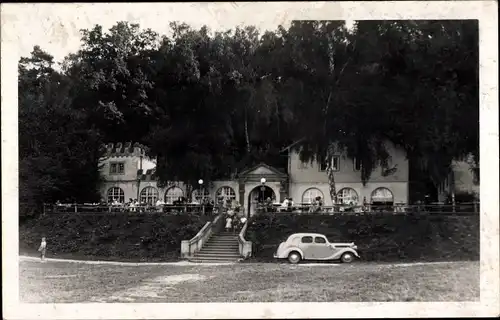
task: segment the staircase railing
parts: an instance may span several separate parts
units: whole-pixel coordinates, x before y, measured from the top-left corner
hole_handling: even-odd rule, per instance
[[[217,232],[220,230],[222,218],[222,214],[220,214],[215,217],[213,221],[207,222],[193,238],[189,240],[183,240],[181,243],[181,258],[188,258],[194,256],[195,253],[201,250],[203,246],[208,240],[212,234]]]
[[[246,240],[245,238],[245,234],[248,227],[249,221],[247,220],[244,224],[239,234],[238,238],[239,248],[239,252],[240,256],[244,259],[251,257],[252,253],[252,242]]]

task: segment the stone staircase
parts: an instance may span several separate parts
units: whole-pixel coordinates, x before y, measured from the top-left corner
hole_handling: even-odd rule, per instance
[[[236,262],[240,259],[238,237],[238,232],[231,232],[223,231],[214,234],[210,236],[209,240],[205,243],[200,251],[195,253],[193,257],[188,260],[194,262]]]

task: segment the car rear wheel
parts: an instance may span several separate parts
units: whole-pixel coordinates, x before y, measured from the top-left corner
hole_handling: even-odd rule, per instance
[[[341,261],[344,263],[350,263],[354,261],[354,254],[349,252],[344,253],[341,257]]]
[[[288,256],[288,261],[292,264],[296,264],[300,262],[301,258],[300,254],[299,253],[294,251],[295,252],[291,252]]]

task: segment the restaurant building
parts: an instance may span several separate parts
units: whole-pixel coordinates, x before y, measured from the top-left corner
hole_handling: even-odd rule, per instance
[[[238,201],[249,215],[254,213],[258,202],[262,199],[271,198],[274,203],[283,202],[285,198],[291,197],[295,203],[309,203],[318,196],[322,198],[325,206],[333,205],[330,195],[325,162],[304,163],[300,161],[298,153],[291,148],[282,150],[288,154],[288,168],[283,170],[261,163],[237,174],[234,179],[205,182],[193,187],[191,202],[199,202],[203,196],[216,202],[222,199],[229,199]],[[186,186],[181,182],[172,182],[163,187],[158,186],[155,174],[155,161],[146,157],[143,145],[129,143],[106,144],[106,153],[101,162],[101,173],[103,180],[100,191],[103,199],[109,202],[115,200],[124,203],[132,199],[137,199],[142,202],[153,204],[159,199],[170,205],[180,197],[186,197]],[[363,185],[361,178],[361,167],[357,159],[351,159],[340,153],[335,155],[332,160],[339,203],[343,204],[350,203],[362,205],[364,200],[368,203],[403,204],[408,202],[408,171],[408,162],[403,151],[389,144],[387,148],[391,156],[386,167],[375,168],[368,182]]]

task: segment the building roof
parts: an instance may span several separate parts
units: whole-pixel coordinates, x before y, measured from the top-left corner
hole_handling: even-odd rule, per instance
[[[281,177],[287,177],[286,173],[283,172],[273,167],[262,162],[250,168],[245,170],[238,174],[239,177],[250,175],[254,171],[255,171],[260,168],[266,168],[268,172],[263,174],[266,175],[273,175]]]
[[[139,156],[144,155],[147,148],[143,145],[139,143],[126,142],[122,143],[121,141],[116,143],[112,143],[104,144],[100,147],[102,147],[106,156],[122,157],[135,156]]]
[[[137,169],[137,177],[140,178],[141,181],[156,181],[157,176],[156,173],[156,169],[147,169],[144,173],[144,170],[143,169],[139,169],[138,171]]]

